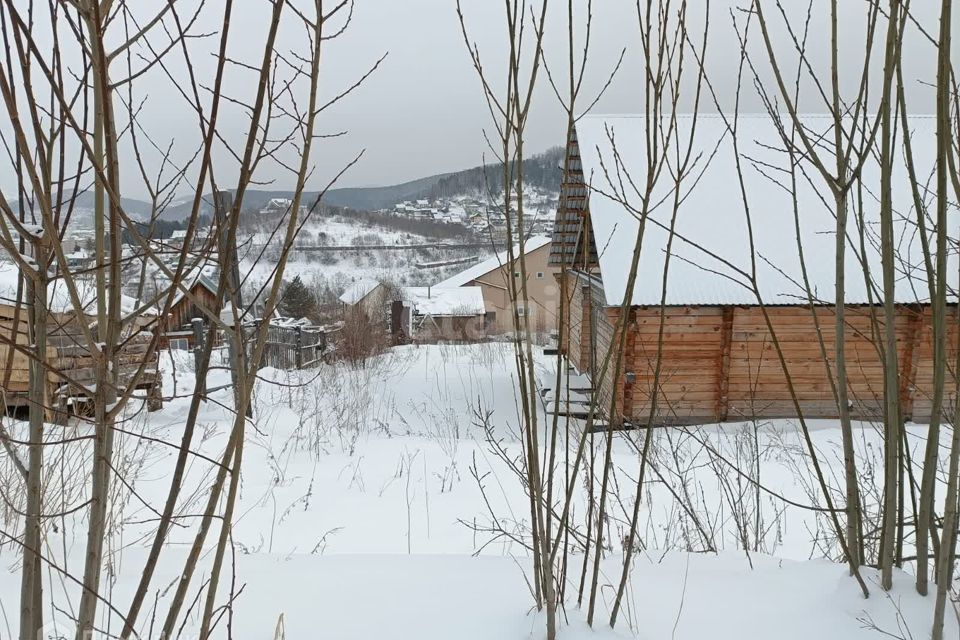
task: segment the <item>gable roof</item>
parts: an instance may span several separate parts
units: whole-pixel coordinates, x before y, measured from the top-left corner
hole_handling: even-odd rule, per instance
[[[490,258],[475,265],[436,284],[435,287],[460,287],[508,264],[509,252],[503,251]],[[533,236],[514,246],[513,250],[515,256],[519,256],[521,249],[527,255],[549,244],[552,239],[548,236]]]
[[[361,278],[349,284],[339,299],[343,303],[351,306],[360,302],[380,285],[379,281],[369,278]]]
[[[406,287],[402,289],[403,299],[411,303],[416,313],[420,315],[461,317],[483,315],[486,311],[481,287],[476,286],[451,288],[435,287]]]
[[[668,272],[666,301],[668,305],[757,304],[756,298],[734,267],[750,272],[750,243],[733,142],[727,123],[721,115],[701,115],[696,118],[680,116],[669,152],[683,151],[693,132],[691,167],[679,193],[680,199]],[[619,186],[628,173],[639,188],[646,178],[646,118],[642,116],[594,116],[582,117],[576,129],[585,182],[589,187],[589,210],[607,305],[620,305],[627,296],[633,305],[660,305],[673,196],[670,168],[660,173],[643,239],[636,281],[632,293],[625,290],[640,226],[639,219],[618,201],[623,194]],[[775,122],[767,115],[740,115],[737,122],[739,157],[750,210],[759,290],[764,304],[802,304],[807,302],[798,250],[788,153]],[[796,173],[799,232],[809,282],[816,300],[833,301],[835,294],[835,221],[832,198],[809,159],[801,158]],[[848,218],[845,271],[847,303],[860,304],[871,302],[860,261],[870,264],[874,302],[880,289],[879,166],[875,155],[866,161],[862,171],[865,249],[861,255],[858,215],[851,207]],[[894,239],[897,245],[896,300],[902,303],[927,301],[927,284],[909,181],[899,141],[893,168]],[[930,178],[935,156],[935,118],[921,116],[908,119],[919,180]],[[832,140],[832,119],[824,116],[801,116],[801,123],[827,164],[831,163],[827,140]],[[957,284],[956,256],[951,256],[947,280],[953,288]],[[639,196],[628,185],[624,201],[639,209]],[[920,190],[928,204],[934,198],[921,183]],[[782,119],[789,132],[789,116]]]
[[[208,273],[203,268],[200,271],[185,275],[183,282],[190,282],[187,290],[192,292],[198,286],[205,288],[208,292],[217,295],[218,285],[213,279],[214,273]],[[172,307],[180,303],[186,297],[186,293],[178,287],[171,304]]]

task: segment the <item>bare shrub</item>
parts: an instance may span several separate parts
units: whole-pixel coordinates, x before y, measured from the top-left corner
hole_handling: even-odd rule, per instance
[[[362,364],[372,356],[382,353],[389,346],[389,339],[384,322],[379,318],[372,318],[362,309],[358,306],[349,308],[345,311],[343,326],[339,333],[339,340],[337,346],[337,353],[342,359],[355,364]]]

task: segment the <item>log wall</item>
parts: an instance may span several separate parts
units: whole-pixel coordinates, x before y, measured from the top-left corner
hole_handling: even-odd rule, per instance
[[[720,373],[723,367],[723,309],[716,307],[683,307],[664,309],[663,344],[654,418],[657,422],[686,423],[712,420],[719,414],[722,394]],[[648,422],[654,395],[661,314],[660,308],[635,308],[628,328],[633,345],[628,351],[624,371],[624,392],[630,401],[626,404],[625,416],[631,421]]]
[[[591,372],[590,361],[590,344],[592,332],[590,327],[591,309],[590,289],[578,279],[573,277],[568,279],[568,292],[566,296],[569,301],[568,310],[568,316],[564,325],[567,338],[563,341],[565,346],[565,351],[570,361],[579,371],[587,373]]]
[[[835,373],[834,357],[835,315],[832,307],[784,306],[766,308],[770,327],[760,307],[691,306],[665,308],[659,389],[654,389],[661,315],[660,307],[636,307],[631,310],[622,373],[614,377],[612,363],[603,380],[593,380],[607,411],[610,393],[618,393],[617,415],[636,425],[649,423],[652,403],[656,392],[653,424],[691,424],[771,418],[794,418],[800,413],[806,418],[838,418],[834,389]],[[881,307],[851,306],[846,311],[846,343],[849,401],[854,419],[882,420],[884,375],[880,348],[884,327]],[[899,306],[897,310],[898,362],[901,384],[898,390],[905,419],[923,423],[930,419],[933,370],[931,313],[928,306]],[[582,353],[575,346],[595,339],[598,363],[616,336],[613,331],[619,309],[606,307],[584,326],[591,330],[590,336],[578,336],[576,323],[568,339],[572,361],[584,373]],[[952,354],[948,355],[948,366],[952,369],[958,342],[955,306],[947,323]],[[949,383],[945,409],[951,416],[956,398]],[[571,305],[572,316],[578,306]]]

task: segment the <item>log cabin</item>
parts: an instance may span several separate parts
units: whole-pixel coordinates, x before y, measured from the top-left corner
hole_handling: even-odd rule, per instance
[[[731,116],[703,115],[653,123],[643,116],[585,116],[578,121],[566,144],[567,181],[562,185],[550,255],[563,293],[564,319],[558,348],[575,370],[587,376],[601,401],[600,412],[618,426],[697,424],[781,418],[837,418],[835,350],[837,269],[836,222],[832,197],[799,145],[788,150],[782,131],[791,139],[789,115],[776,120],[767,115],[738,116],[735,143]],[[854,419],[872,421],[884,418],[883,338],[884,334],[879,217],[880,172],[875,154],[867,158],[852,193],[841,268],[845,282],[844,327],[850,412]],[[903,159],[901,130],[893,171],[895,306],[896,351],[902,419],[923,422],[930,420],[933,372],[931,307],[911,184]],[[919,176],[930,176],[935,158],[935,119],[911,116],[908,124]],[[957,263],[955,228],[952,232],[948,276],[948,362],[952,368],[957,347]],[[830,167],[836,164],[829,152],[833,121],[826,117],[802,116],[802,126]],[[641,194],[648,179],[648,135],[670,154],[670,162],[649,181],[654,185],[646,209]],[[623,338],[625,346],[621,368],[613,358],[604,369],[604,355]],[[952,416],[956,398],[949,383],[944,411]],[[634,287],[628,282],[640,238]],[[927,233],[933,247],[933,224],[928,212]],[[682,160],[688,144],[691,152],[686,168]],[[928,207],[933,196],[920,185]],[[958,218],[954,203],[949,219]]]

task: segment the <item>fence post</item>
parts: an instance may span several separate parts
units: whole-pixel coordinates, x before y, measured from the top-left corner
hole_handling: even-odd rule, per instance
[[[269,328],[268,326],[267,343],[262,353],[260,361],[253,363],[254,345],[245,341],[245,351],[248,362],[251,362],[256,370],[262,369],[264,361],[269,364],[268,356],[269,358],[270,348],[269,342],[270,340]],[[260,329],[261,321],[257,319],[252,321],[251,335],[258,336]]]
[[[193,318],[191,322],[194,346],[193,353],[194,357],[195,375],[200,371],[203,348],[204,337],[203,326],[203,320],[199,318]],[[202,395],[206,394],[205,378],[201,380],[198,376],[197,381],[197,388]]]
[[[303,362],[302,355],[302,326],[296,326],[295,343],[295,365],[298,370],[302,369]]]

